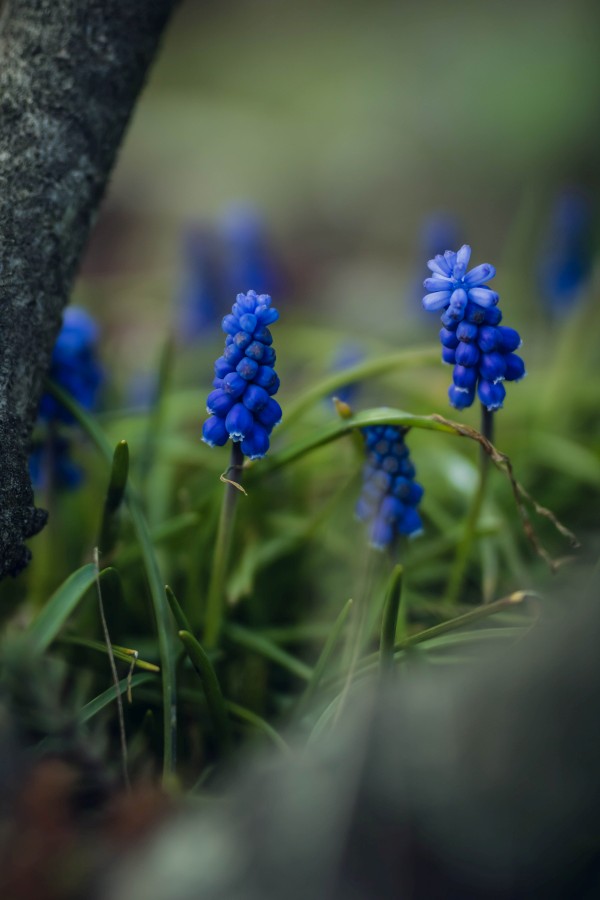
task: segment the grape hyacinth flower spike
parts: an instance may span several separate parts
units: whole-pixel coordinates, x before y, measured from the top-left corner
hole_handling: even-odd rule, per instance
[[[282,411],[274,397],[281,383],[274,368],[276,358],[269,326],[279,318],[278,310],[271,307],[271,296],[250,291],[246,294],[238,294],[230,315],[224,316],[222,328],[226,335],[224,353],[215,363],[214,390],[208,395],[207,408],[209,415],[203,426],[203,441],[212,446],[223,446],[229,439],[240,444],[242,454],[252,459],[262,458],[269,449],[270,437],[273,427],[281,421]]]
[[[424,531],[417,507],[424,493],[422,486],[415,481],[415,469],[410,459],[405,440],[406,429],[395,426],[369,426],[363,429],[367,458],[363,471],[363,485],[356,509],[357,518],[369,524],[371,546],[379,550],[391,548],[399,535],[415,537]]]
[[[497,306],[500,296],[486,284],[497,274],[493,265],[485,263],[467,271],[472,249],[464,244],[457,252],[447,250],[427,263],[433,275],[424,281],[424,286],[428,292],[423,299],[423,306],[428,311],[443,310],[440,337],[442,345],[442,361],[453,366],[453,382],[448,392],[451,405],[458,409],[471,407],[477,393],[483,407],[490,413],[502,407],[506,392],[503,381],[519,381],[526,373],[523,361],[514,351],[522,344],[517,330],[500,325],[503,316]]]

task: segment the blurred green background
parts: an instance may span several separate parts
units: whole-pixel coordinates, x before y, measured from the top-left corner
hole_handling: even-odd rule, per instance
[[[128,351],[118,367],[125,372],[154,350],[169,320],[179,277],[182,227],[191,221],[214,222],[233,204],[250,203],[263,213],[291,277],[281,307],[292,301],[323,321],[389,337],[392,328],[400,345],[421,321],[415,287],[427,272],[419,237],[429,216],[441,211],[457,217],[461,237],[473,245],[473,263],[488,260],[499,268],[497,283],[505,309],[512,314],[512,298],[518,299],[520,321],[535,304],[534,259],[542,222],[557,188],[574,183],[595,197],[598,188],[599,8],[592,0],[501,2],[408,3],[389,0],[310,0],[301,4],[282,0],[247,0],[225,4],[184,0],[175,16],[127,136],[84,268],[83,283],[91,301],[100,299],[117,346]],[[519,284],[511,285],[502,270],[518,264]]]

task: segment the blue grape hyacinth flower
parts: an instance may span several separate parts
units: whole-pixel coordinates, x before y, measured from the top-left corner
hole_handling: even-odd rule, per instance
[[[74,306],[65,308],[63,316],[63,324],[54,347],[48,376],[87,410],[92,410],[95,405],[100,387],[104,379],[103,371],[97,356],[98,328],[93,318],[83,309]],[[41,399],[39,417],[47,422],[60,421],[71,424],[75,421],[70,412],[52,396],[46,392]]]
[[[423,282],[428,293],[423,299],[423,307],[428,311],[443,310],[441,336],[443,362],[453,366],[453,381],[448,393],[451,405],[461,410],[472,405],[476,394],[487,411],[494,411],[502,407],[506,392],[503,381],[519,381],[526,373],[523,361],[514,351],[522,344],[517,330],[500,325],[502,314],[497,307],[499,295],[486,284],[497,274],[493,265],[485,263],[467,271],[472,249],[465,244],[457,252],[448,251],[427,262],[432,275]]]
[[[557,195],[553,204],[544,237],[543,245],[538,267],[538,276],[542,297],[549,311],[558,316],[569,311],[581,296],[591,274],[593,259],[593,209],[589,197],[574,188],[566,188]]]
[[[47,489],[51,485],[60,490],[73,490],[80,486],[83,479],[83,470],[71,459],[71,442],[65,437],[57,434],[49,436],[47,441],[37,441],[33,446],[29,459],[29,470],[32,483],[36,490]]]
[[[281,421],[282,411],[275,398],[280,382],[274,367],[276,358],[269,326],[279,318],[279,312],[271,306],[271,296],[250,291],[246,294],[238,294],[230,315],[224,316],[222,328],[226,335],[224,353],[215,363],[214,390],[208,395],[207,408],[209,415],[202,428],[203,441],[210,446],[223,446],[229,439],[240,444],[242,453],[252,459],[262,458],[268,451],[272,429]]]
[[[405,441],[406,429],[395,426],[369,426],[363,429],[367,458],[363,471],[363,486],[356,508],[356,516],[369,525],[370,544],[376,549],[384,550],[392,546],[399,536],[415,537],[423,532],[423,525],[417,507],[424,493],[423,487],[415,481],[415,469],[411,461]]]

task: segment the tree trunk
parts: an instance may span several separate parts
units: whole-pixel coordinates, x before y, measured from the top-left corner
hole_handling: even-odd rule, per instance
[[[35,508],[27,466],[30,438],[52,350],[74,277],[129,118],[157,49],[160,38],[176,0],[6,0],[0,10],[0,577],[20,572],[31,556],[23,541],[39,532],[46,522],[47,512]]]

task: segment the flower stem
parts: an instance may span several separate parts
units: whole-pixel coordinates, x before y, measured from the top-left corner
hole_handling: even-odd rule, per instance
[[[490,457],[481,446],[480,450],[479,473],[479,482],[468,513],[462,537],[458,546],[456,555],[447,586],[444,602],[449,605],[456,603],[464,582],[468,562],[485,494],[490,465]],[[494,413],[481,405],[481,432],[489,441],[493,443],[493,435]]]
[[[203,645],[205,649],[212,649],[217,645],[221,629],[225,596],[224,591],[227,564],[229,560],[237,504],[240,488],[227,481],[219,521],[207,600]],[[232,445],[230,464],[228,474],[240,486],[243,475],[243,454],[239,443],[235,441]]]

